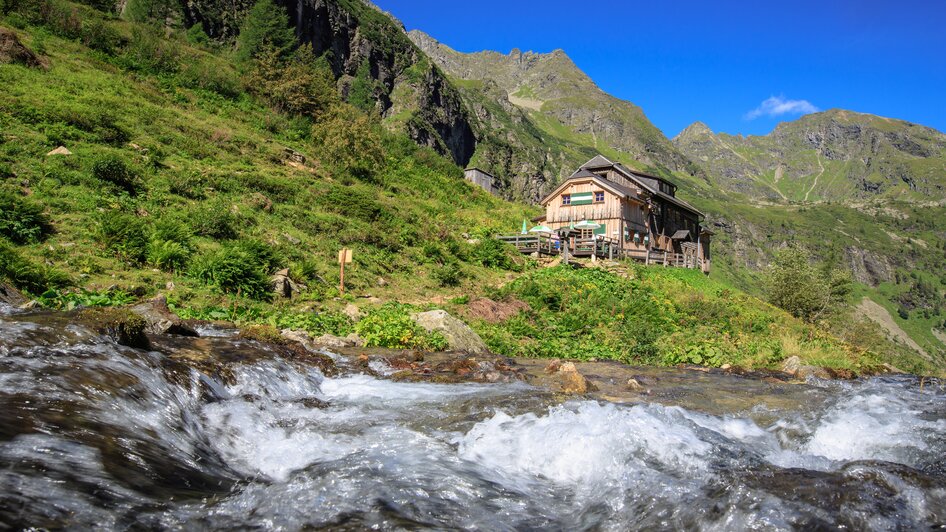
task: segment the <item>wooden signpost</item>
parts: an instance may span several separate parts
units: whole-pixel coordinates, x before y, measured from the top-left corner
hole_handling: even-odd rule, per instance
[[[338,261],[340,265],[340,294],[344,294],[344,282],[345,264],[352,262],[352,250],[347,248],[339,251]]]

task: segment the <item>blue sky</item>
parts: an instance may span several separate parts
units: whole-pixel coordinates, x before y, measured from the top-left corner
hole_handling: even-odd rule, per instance
[[[700,119],[719,133],[767,134],[778,123],[818,109],[840,108],[908,120],[946,131],[946,0],[846,1],[795,2],[701,1],[624,2],[616,0],[547,0],[543,1],[477,0],[473,2],[448,2],[433,0],[375,0],[376,4],[398,17],[408,29],[420,29],[455,49],[466,52],[488,49],[508,53],[512,48],[547,52],[561,47],[605,91],[640,105],[653,123],[671,137],[692,122]]]

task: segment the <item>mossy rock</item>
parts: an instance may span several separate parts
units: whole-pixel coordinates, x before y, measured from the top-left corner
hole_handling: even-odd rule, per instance
[[[145,333],[146,321],[140,316],[125,308],[91,308],[82,310],[77,318],[97,332],[108,336],[121,345],[141,349],[150,349],[150,343]]]

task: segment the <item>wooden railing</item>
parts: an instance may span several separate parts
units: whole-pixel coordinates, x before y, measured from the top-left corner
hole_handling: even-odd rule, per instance
[[[710,261],[689,253],[677,253],[665,250],[622,249],[619,240],[599,237],[597,238],[573,238],[568,249],[569,255],[578,258],[593,257],[603,259],[624,259],[635,260],[650,265],[661,265],[671,267],[693,268],[708,273],[710,268]],[[556,256],[562,253],[563,242],[544,234],[497,235],[498,240],[509,243],[522,253]]]
[[[499,240],[514,245],[520,252],[528,254],[537,253],[551,255],[555,255],[559,254],[559,241],[554,239],[548,235],[542,234],[521,234],[519,235],[505,235],[495,237]]]

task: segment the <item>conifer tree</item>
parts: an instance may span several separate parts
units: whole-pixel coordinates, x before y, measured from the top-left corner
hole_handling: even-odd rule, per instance
[[[271,0],[258,0],[247,14],[242,25],[237,42],[236,58],[240,61],[245,62],[254,58],[263,50],[267,48],[273,49],[282,57],[287,56],[291,51],[295,43],[294,31],[289,27],[288,16],[283,8],[277,5]]]

